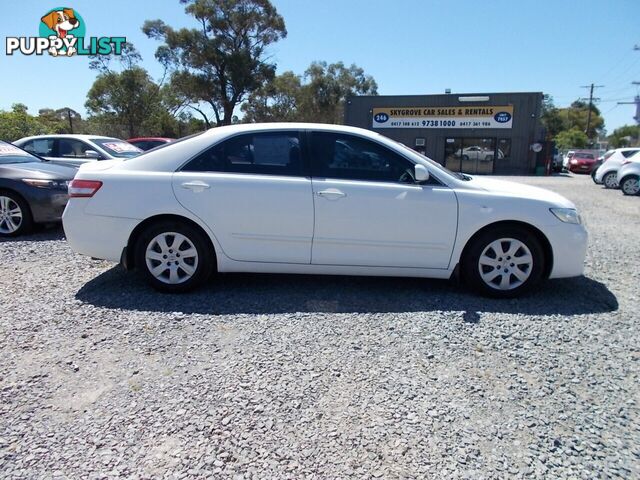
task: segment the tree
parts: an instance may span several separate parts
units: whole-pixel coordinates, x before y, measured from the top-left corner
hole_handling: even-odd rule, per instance
[[[358,95],[377,95],[377,84],[371,75],[365,75],[363,69],[353,64],[348,68],[341,62],[334,63],[329,65],[325,62],[313,62],[305,73],[305,80],[309,83],[304,87],[307,91],[303,98],[301,107],[306,120],[324,123],[342,124],[344,120],[344,104],[349,96]]]
[[[300,77],[292,72],[288,71],[276,77],[270,82],[254,92],[249,96],[246,102],[242,107],[245,122],[275,122],[300,121],[303,116],[299,109],[302,99],[303,91]]]
[[[563,131],[556,135],[555,140],[556,144],[559,149],[580,148],[584,148],[587,146],[589,139],[585,133],[577,127],[573,127],[572,129]]]
[[[245,121],[251,122],[262,121],[306,121],[337,124],[344,123],[344,104],[349,96],[358,95],[377,95],[377,85],[373,77],[364,73],[363,69],[354,65],[347,67],[340,61],[329,65],[325,62],[313,62],[304,74],[304,81],[292,72],[285,72],[263,87],[252,94],[242,108],[245,113]]]
[[[199,22],[200,28],[184,28],[176,30],[159,20],[146,21],[142,30],[147,36],[165,42],[157,49],[156,56],[160,62],[172,71],[171,82],[186,104],[190,105],[203,116],[206,123],[210,122],[202,106],[210,107],[213,112],[217,125],[228,125],[232,123],[235,108],[251,94],[275,76],[275,66],[267,61],[266,47],[287,36],[284,21],[269,0],[179,0],[186,5],[185,11]]]
[[[636,125],[625,125],[614,130],[612,134],[608,138],[610,145],[614,148],[616,148],[640,145],[640,126]]]
[[[17,103],[12,105],[12,109],[10,112],[4,111],[0,111],[0,140],[11,142],[27,136],[54,133],[50,128],[28,113],[28,108],[23,103]]]
[[[546,131],[547,138],[551,139],[555,138],[557,134],[566,129],[566,126],[560,113],[560,109],[554,106],[553,98],[549,95],[544,95],[542,104],[541,119],[542,124]]]
[[[599,110],[595,105],[591,105],[591,117],[589,130],[587,133],[587,127],[589,112],[589,106],[586,102],[579,100],[575,100],[569,108],[560,109],[559,114],[566,130],[576,128],[585,133],[589,139],[593,139],[597,137],[599,133],[602,133],[604,129],[604,120],[600,114]]]
[[[68,107],[66,107],[57,109],[45,108],[39,110],[38,120],[55,133],[81,133],[83,130],[83,122],[81,114]]]
[[[85,105],[90,113],[97,118],[92,119],[91,125],[100,129],[111,135],[135,137],[149,129],[150,120],[163,113],[161,87],[151,79],[147,71],[138,65],[141,57],[135,48],[130,44],[126,44],[123,48],[123,55],[119,60],[121,71],[111,69],[111,58],[94,58],[90,67],[100,72],[88,93]]]

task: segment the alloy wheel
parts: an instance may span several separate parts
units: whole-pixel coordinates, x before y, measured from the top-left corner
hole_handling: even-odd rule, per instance
[[[640,191],[640,179],[632,177],[627,179],[623,182],[622,187],[623,192],[627,195],[637,195]]]
[[[198,252],[193,242],[184,235],[176,232],[164,232],[154,237],[147,246],[145,254],[146,265],[150,273],[158,280],[166,284],[179,284],[187,281],[195,274],[198,266]]]
[[[4,196],[0,196],[0,233],[9,234],[16,232],[21,226],[23,219],[23,214],[22,210],[16,201],[10,197]]]
[[[531,275],[533,264],[533,256],[526,244],[519,240],[512,238],[502,238],[492,242],[483,249],[478,261],[478,268],[481,278],[486,285],[497,290],[512,290],[520,286],[526,282]]]
[[[616,177],[616,173],[609,173],[607,174],[606,174],[603,180],[603,182],[607,188],[611,188],[612,189],[617,187],[618,186]]]

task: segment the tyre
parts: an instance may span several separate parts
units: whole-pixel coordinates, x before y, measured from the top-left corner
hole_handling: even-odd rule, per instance
[[[621,181],[620,187],[624,195],[640,195],[640,177],[636,176],[627,176]]]
[[[509,298],[518,296],[530,290],[538,284],[542,278],[545,268],[545,254],[539,240],[527,229],[515,226],[506,226],[488,230],[473,238],[463,254],[461,269],[463,279],[470,287],[483,295],[500,298]]]
[[[11,237],[26,234],[33,230],[33,220],[29,206],[23,198],[12,191],[0,190],[0,237]]]
[[[602,182],[605,187],[605,188],[610,189],[616,188],[618,187],[617,178],[617,172],[609,172],[603,176]]]
[[[210,243],[200,231],[190,225],[176,221],[164,221],[153,224],[143,231],[136,243],[135,256],[135,263],[145,279],[152,287],[159,291],[173,293],[180,293],[193,290],[209,278],[214,264],[215,254]]]

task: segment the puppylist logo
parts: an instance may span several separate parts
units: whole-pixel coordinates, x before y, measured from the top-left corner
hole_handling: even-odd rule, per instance
[[[76,10],[66,7],[59,7],[51,10],[41,17],[39,27],[39,37],[6,37],[6,55],[13,55],[16,51],[26,55],[42,55],[46,52],[55,57],[62,56],[70,57],[76,55],[120,55],[126,41],[126,37],[85,37],[86,29],[84,20]]]

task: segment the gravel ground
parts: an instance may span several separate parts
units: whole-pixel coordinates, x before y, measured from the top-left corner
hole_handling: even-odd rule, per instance
[[[478,479],[501,478],[640,478],[640,341],[638,315],[640,292],[640,200],[595,186],[587,176],[556,176],[548,178],[519,177],[512,180],[543,186],[567,196],[579,206],[591,234],[585,278],[550,281],[540,291],[524,299],[501,301],[477,297],[447,282],[411,279],[254,275],[224,275],[194,294],[176,296],[155,294],[137,278],[108,263],[74,255],[66,245],[61,229],[47,230],[27,238],[0,242],[0,478],[461,478]]]

